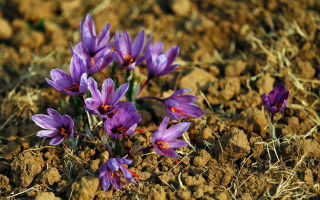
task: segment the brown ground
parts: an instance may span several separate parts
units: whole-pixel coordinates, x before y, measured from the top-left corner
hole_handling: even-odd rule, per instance
[[[168,1],[144,0],[103,0],[86,1],[82,0],[65,1],[45,0],[2,0],[0,14],[0,112],[1,149],[0,168],[0,196],[9,199],[109,199],[216,199],[320,199],[320,58],[320,0],[257,0],[253,1],[219,0],[172,0]],[[191,120],[192,126],[186,135],[194,147],[179,149],[180,156],[178,165],[171,159],[152,154],[140,154],[134,157],[134,163],[129,168],[139,174],[138,186],[126,183],[121,191],[110,190],[104,193],[97,177],[101,165],[108,158],[108,154],[99,141],[81,140],[76,152],[69,151],[65,154],[62,146],[54,147],[48,145],[48,141],[34,137],[39,128],[31,121],[32,114],[45,113],[47,107],[58,108],[59,94],[46,84],[44,77],[48,77],[50,69],[59,68],[67,71],[70,60],[69,40],[75,43],[79,41],[79,23],[88,11],[92,14],[99,32],[106,22],[110,22],[112,31],[125,29],[134,35],[144,28],[148,35],[153,34],[155,40],[162,40],[167,48],[176,44],[182,48],[177,62],[182,69],[153,82],[144,94],[163,96],[169,95],[176,88],[191,88],[199,98],[198,102],[206,111],[205,117]],[[267,116],[261,101],[261,94],[269,92],[278,82],[284,82],[290,93],[287,110],[275,117],[278,136],[281,142],[280,152],[276,153],[268,136]],[[145,144],[161,119],[158,105],[152,104],[149,110],[142,111],[143,121],[139,128],[147,133],[133,136],[132,143]],[[64,95],[60,95],[64,112],[71,115],[76,113],[68,106],[71,101]],[[142,80],[147,77],[141,73],[138,78]],[[98,74],[97,79],[104,78]]]

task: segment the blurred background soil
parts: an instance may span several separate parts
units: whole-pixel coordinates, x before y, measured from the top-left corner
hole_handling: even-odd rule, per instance
[[[320,66],[320,0],[167,0],[91,0],[0,0],[0,150],[0,198],[7,199],[151,199],[303,199],[318,199],[320,194]],[[98,34],[106,23],[111,22],[111,35],[117,30],[127,30],[133,37],[144,28],[148,36],[152,33],[154,42],[160,40],[164,43],[166,50],[175,45],[179,45],[181,51],[176,63],[180,65],[180,69],[171,74],[153,81],[143,95],[168,96],[177,88],[192,88],[192,93],[199,97],[198,103],[207,111],[205,117],[190,120],[192,125],[186,135],[193,147],[179,149],[180,156],[178,165],[173,159],[148,153],[136,155],[130,168],[139,175],[138,185],[125,184],[120,192],[113,189],[103,193],[98,177],[99,169],[109,156],[102,144],[86,140],[81,141],[77,151],[65,153],[62,146],[54,147],[48,145],[48,141],[34,136],[39,129],[31,120],[32,115],[46,112],[47,107],[58,108],[59,98],[71,103],[69,98],[54,91],[45,81],[51,69],[56,68],[68,71],[71,57],[70,42],[74,45],[80,40],[79,25],[88,12],[93,15]],[[287,110],[275,116],[277,131],[281,144],[280,151],[276,152],[268,136],[267,114],[261,102],[261,95],[272,90],[276,83],[284,83],[290,93]],[[150,109],[140,111],[144,117],[139,127],[146,133],[134,135],[132,145],[146,144],[164,115],[161,105],[151,103]],[[74,115],[74,109],[67,104],[63,105],[64,113]],[[147,78],[146,68],[136,76],[141,82]],[[103,76],[97,75],[97,79],[102,80]]]

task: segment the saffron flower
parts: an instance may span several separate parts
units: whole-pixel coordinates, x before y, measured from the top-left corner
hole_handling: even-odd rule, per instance
[[[136,130],[137,125],[141,120],[141,115],[136,113],[136,110],[134,106],[126,105],[128,106],[123,106],[118,108],[118,111],[114,114],[112,118],[108,118],[104,123],[104,128],[107,132],[112,138],[117,139],[121,137],[125,137],[126,138],[134,133],[137,129]],[[133,105],[132,102],[131,105]]]
[[[75,53],[72,57],[70,65],[70,72],[71,76],[59,69],[51,69],[50,73],[52,80],[51,80],[47,78],[45,79],[48,84],[55,89],[61,93],[65,93],[71,96],[78,96],[86,91],[88,86],[87,83],[87,70],[85,62],[82,57]]]
[[[90,76],[100,71],[108,66],[112,63],[116,55],[115,53],[110,51],[112,47],[113,43],[108,43],[110,38],[110,32],[109,34],[110,25],[109,23],[103,28],[98,38],[97,36],[94,22],[90,14],[87,14],[85,21],[81,21],[80,26],[80,33],[82,41],[78,43],[74,49],[72,47],[72,52],[80,55],[85,59],[88,69],[88,75]]]
[[[172,64],[176,58],[179,53],[179,47],[175,46],[171,48],[165,53],[163,53],[164,47],[163,43],[159,41],[155,43],[155,44],[151,46],[151,44],[152,36],[150,36],[147,42],[146,47],[146,61],[149,75],[149,79],[154,78],[152,77],[160,76],[168,74],[174,70],[178,69],[178,65],[174,65]]]
[[[122,33],[119,39],[119,35],[118,31],[116,31],[114,40],[116,52],[117,52],[117,59],[119,64],[125,68],[123,69],[132,70],[137,66],[144,62],[145,58],[145,56],[140,56],[144,47],[145,33],[142,29],[142,31],[138,33],[137,37],[135,39],[133,45],[131,39],[131,38],[128,32],[124,31]]]
[[[133,176],[138,176],[133,172],[123,165],[128,165],[132,163],[132,160],[127,160],[126,157],[128,156],[125,156],[121,158],[109,158],[106,163],[103,164],[100,171],[99,178],[101,179],[102,183],[102,187],[104,191],[108,190],[110,186],[110,182],[116,190],[121,190],[122,184],[119,176],[121,172],[126,179],[130,184],[132,182],[136,184],[135,179],[134,181]]]
[[[188,142],[181,140],[177,140],[176,138],[180,137],[183,133],[187,131],[190,125],[190,123],[186,122],[181,123],[173,126],[168,129],[166,129],[170,119],[171,118],[167,117],[161,122],[158,129],[152,136],[152,143],[155,150],[159,155],[163,155],[169,157],[176,157],[178,156],[176,152],[172,149],[181,147],[188,146]]]
[[[74,132],[74,123],[71,117],[67,115],[63,115],[61,116],[56,110],[49,108],[48,107],[47,111],[49,115],[39,114],[34,115],[33,114],[32,119],[37,125],[46,130],[44,130],[38,131],[37,136],[40,137],[52,138],[49,144],[52,145],[57,145],[61,144],[65,137],[67,138],[67,141],[73,136]]]
[[[164,99],[164,105],[167,113],[170,118],[177,121],[181,118],[185,118],[200,117],[204,115],[204,111],[197,105],[193,103],[198,97],[188,94],[183,95],[183,93],[185,93],[189,91],[191,91],[191,89],[180,89],[175,92],[169,97]]]
[[[88,80],[88,87],[91,93],[92,97],[93,98],[89,98],[85,99],[85,108],[91,113],[97,115],[101,118],[108,118],[108,115],[113,113],[117,111],[119,101],[123,98],[128,88],[128,83],[121,85],[118,89],[114,91],[115,87],[113,80],[109,78],[104,80],[102,87],[101,94],[98,88],[97,83],[94,79],[90,77]]]
[[[282,82],[281,84],[276,85],[274,89],[273,90],[269,92],[268,96],[264,93],[262,96],[262,101],[264,105],[270,112],[274,114],[274,113],[281,112],[286,108],[287,104],[287,100],[289,96],[289,92],[288,92]]]

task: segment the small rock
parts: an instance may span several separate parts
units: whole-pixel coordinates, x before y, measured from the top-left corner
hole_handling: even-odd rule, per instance
[[[306,154],[307,152],[307,157],[312,157],[319,158],[320,156],[320,144],[313,140],[309,139],[304,139],[298,143],[298,152],[299,150],[302,154]]]
[[[204,149],[203,148],[200,152],[200,155],[194,158],[193,162],[193,166],[194,165],[197,167],[201,167],[205,166],[210,159],[211,159],[211,155]]]
[[[225,71],[225,76],[230,77],[236,77],[240,75],[245,69],[246,67],[246,63],[240,60],[236,60],[232,62],[226,66]]]
[[[201,176],[203,175],[197,174],[194,176],[186,176],[184,173],[183,177],[185,181],[185,184],[188,186],[200,185],[205,183],[207,181]]]
[[[99,185],[99,179],[96,177],[82,177],[80,181],[81,182],[76,182],[72,184],[73,194],[72,199],[77,200],[92,200],[94,197]]]
[[[312,169],[307,168],[309,169],[306,169],[304,177],[304,181],[308,184],[313,185],[313,174],[311,170]]]
[[[221,152],[221,148],[219,144],[218,143],[215,147],[215,151],[219,156],[219,158],[225,160],[229,162],[238,160],[239,159],[244,157],[250,153],[250,145],[247,138],[246,134],[243,131],[236,128],[233,128],[231,133],[223,135],[221,139],[221,143],[223,150],[223,152]]]
[[[189,14],[191,10],[191,4],[190,0],[172,0],[171,3],[171,8],[174,13],[178,16],[187,17]]]
[[[35,200],[61,200],[60,198],[56,197],[55,196],[53,192],[42,192],[38,194],[35,198]]]
[[[215,77],[203,69],[195,68],[195,69],[181,79],[179,86],[181,88],[191,88],[194,93],[195,93],[198,91],[198,87],[200,88],[204,86],[206,84],[215,81],[216,79]],[[193,81],[190,81],[191,80]]]
[[[166,200],[166,193],[163,188],[163,187],[158,184],[157,184],[151,189],[150,194],[150,199],[155,200]]]
[[[272,89],[273,91],[273,86],[275,81],[276,80],[269,75],[271,74],[267,74],[259,78],[259,80],[257,82],[257,87],[259,90],[259,94],[262,95],[264,93],[268,94]]]
[[[46,183],[50,185],[54,185],[53,184],[60,181],[61,177],[61,175],[59,173],[57,168],[53,167],[52,167],[48,169],[42,173],[40,180],[42,183]]]
[[[298,76],[302,78],[307,78],[307,79],[311,78],[315,75],[316,71],[312,66],[312,64],[308,61],[298,61],[298,70],[299,70],[298,74],[299,74]]]
[[[5,39],[9,39],[12,35],[13,31],[12,28],[7,20],[3,19],[0,18],[0,28],[1,26],[0,33],[0,40]]]
[[[228,192],[229,191],[222,191],[224,192],[220,192],[215,195],[215,198],[218,200],[226,200],[230,199]]]

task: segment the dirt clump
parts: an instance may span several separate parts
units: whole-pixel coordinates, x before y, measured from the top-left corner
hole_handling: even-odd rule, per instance
[[[11,186],[9,182],[9,178],[2,174],[0,174],[0,195],[4,195],[3,196],[7,194],[7,193],[11,191]]]
[[[201,167],[205,166],[210,159],[211,159],[211,156],[205,149],[201,149],[203,150],[200,150],[199,156],[195,157],[193,161],[193,165],[195,165],[197,167]]]
[[[40,178],[40,182],[47,184],[52,185],[55,183],[60,181],[61,177],[61,175],[59,173],[58,169],[54,167],[52,167],[42,172]]]
[[[246,135],[243,130],[240,130],[236,128],[233,128],[231,133],[226,134],[222,136],[221,141],[221,146],[217,143],[215,146],[215,152],[218,156],[220,160],[231,161],[235,161],[239,159],[244,157],[250,153],[250,143],[249,143]]]
[[[199,68],[195,68],[188,74],[184,76],[183,77],[180,81],[179,86],[181,88],[191,88],[193,93],[197,93],[195,92],[199,90],[198,89],[206,85],[207,84],[216,80],[215,77],[208,72],[204,70]],[[191,80],[193,81],[190,81]]]
[[[320,144],[313,140],[309,139],[305,139],[301,141],[299,141],[298,146],[298,151],[300,151],[302,155],[307,154],[308,157],[312,157],[319,158],[320,156]]]
[[[35,198],[35,200],[61,200],[61,199],[55,196],[53,192],[40,192]]]
[[[82,177],[81,180],[72,184],[73,193],[72,198],[74,200],[92,200],[94,197],[99,185],[99,179],[96,177],[89,176],[85,177]]]
[[[7,39],[9,39],[12,35],[13,31],[12,28],[7,20],[0,18],[0,26],[2,27],[0,31],[0,40]]]
[[[20,185],[23,187],[28,187],[31,183],[36,175],[37,175],[41,172],[43,167],[45,163],[42,157],[42,153],[36,154],[32,154],[29,150],[28,152],[24,152],[20,154],[15,158],[11,164],[11,165],[13,180],[16,185]]]

